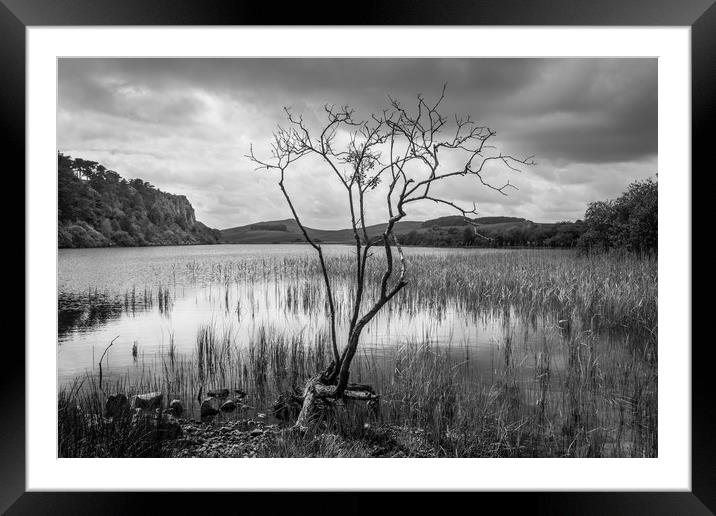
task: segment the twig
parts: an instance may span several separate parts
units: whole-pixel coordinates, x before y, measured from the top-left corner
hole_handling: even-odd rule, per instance
[[[103,361],[105,355],[109,349],[113,344],[119,336],[119,335],[115,337],[105,349],[100,359],[98,364],[99,366],[99,387],[101,391],[102,389],[102,359]]]

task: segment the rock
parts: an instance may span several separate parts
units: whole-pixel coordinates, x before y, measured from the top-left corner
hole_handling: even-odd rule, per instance
[[[111,418],[123,416],[129,413],[129,402],[127,396],[121,393],[109,396],[105,405],[105,417]]]
[[[162,404],[163,394],[160,392],[152,392],[145,394],[141,394],[133,396],[131,400],[131,408],[134,409],[150,410],[160,408]]]
[[[250,432],[250,435],[253,437],[259,436],[264,434],[263,430],[258,429],[255,429]]]
[[[212,416],[218,414],[220,407],[220,400],[215,397],[211,397],[203,400],[200,406],[200,414],[201,418]]]
[[[183,412],[183,406],[180,400],[176,399],[175,399],[171,401],[167,410],[173,415],[176,416],[181,416]]]
[[[206,392],[209,397],[215,397],[219,398],[224,399],[228,398],[229,394],[229,390],[227,389],[219,389],[215,390]]]
[[[222,404],[220,408],[221,411],[226,412],[230,412],[234,411],[237,407],[237,405],[235,401],[231,400],[228,400]]]
[[[235,392],[236,396],[237,399],[241,399],[247,396],[247,393],[243,391],[237,389],[233,392]]]

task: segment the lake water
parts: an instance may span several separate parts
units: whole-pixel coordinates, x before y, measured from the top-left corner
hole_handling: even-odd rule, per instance
[[[58,279],[58,382],[65,383],[89,373],[97,373],[97,363],[105,348],[116,338],[106,357],[105,374],[134,376],[142,373],[148,364],[159,364],[169,350],[189,356],[197,350],[197,335],[210,326],[218,337],[242,348],[261,332],[272,331],[313,341],[316,335],[327,335],[329,330],[323,286],[314,249],[304,244],[280,245],[232,245],[83,249],[59,250]],[[471,370],[489,384],[504,361],[504,351],[507,338],[515,360],[520,360],[520,376],[534,380],[537,363],[546,342],[550,342],[550,366],[557,375],[564,366],[567,352],[560,347],[568,337],[560,326],[558,314],[523,320],[513,309],[496,311],[486,303],[468,306],[448,287],[440,290],[452,273],[447,269],[463,259],[528,252],[540,257],[540,251],[495,250],[485,249],[408,248],[409,279],[431,277],[428,283],[408,285],[363,331],[360,350],[381,356],[408,342],[430,342],[435,348],[470,361]],[[324,249],[334,282],[339,338],[346,334],[353,289],[350,267],[356,253],[351,246],[325,245]],[[601,335],[596,344],[622,351],[622,340]],[[384,259],[379,248],[373,258],[379,272]]]
[[[328,332],[328,322],[322,307],[322,285],[313,279],[285,276],[279,269],[289,260],[305,257],[306,261],[315,260],[315,251],[306,245],[222,245],[136,248],[64,249],[59,251],[58,279],[58,375],[61,383],[95,370],[100,356],[112,339],[118,337],[106,357],[112,374],[134,373],[154,357],[164,355],[173,344],[177,353],[192,353],[196,348],[197,336],[201,328],[209,325],[222,335],[228,335],[240,346],[266,327],[309,338],[319,332]],[[472,360],[486,364],[495,361],[495,349],[501,342],[505,322],[502,317],[461,313],[459,307],[448,304],[431,310],[422,307],[408,310],[385,309],[364,331],[361,346],[378,354],[405,342],[422,340],[427,337],[437,346],[474,350]],[[349,306],[351,284],[337,279],[335,288],[339,315],[338,334],[345,333],[347,317],[340,317],[340,308]],[[488,250],[409,248],[407,256],[505,252]],[[328,258],[355,256],[351,246],[325,245],[324,251]],[[521,324],[514,318],[513,329]]]
[[[579,257],[572,251],[410,248],[406,249],[409,284],[365,327],[351,378],[369,382],[386,391],[401,383],[404,351],[417,347],[449,363],[450,381],[476,393],[486,393],[488,405],[506,393],[515,393],[520,409],[512,411],[517,426],[528,416],[540,432],[573,436],[575,431],[603,433],[601,452],[612,456],[656,454],[656,262],[614,257]],[[267,334],[277,342],[293,342],[308,349],[318,342],[328,342],[329,324],[323,280],[315,251],[305,244],[281,245],[231,245],[59,250],[58,268],[58,382],[65,387],[88,374],[98,377],[98,360],[113,339],[102,366],[105,379],[134,380],[150,389],[153,374],[169,371],[170,395],[182,397],[194,415],[204,381],[200,337],[210,332],[220,349],[251,354],[252,346]],[[327,245],[323,246],[334,292],[339,346],[344,344],[354,296],[355,249],[351,246]],[[374,298],[385,261],[382,249],[375,249],[367,269],[368,280],[362,314]],[[231,366],[227,377],[218,376],[206,381],[229,387],[244,386],[246,356]],[[265,366],[282,383],[288,367],[279,360]],[[176,357],[193,363],[188,370],[174,366]],[[315,365],[306,367],[295,375],[314,374]],[[296,376],[287,385],[300,384],[302,380]]]

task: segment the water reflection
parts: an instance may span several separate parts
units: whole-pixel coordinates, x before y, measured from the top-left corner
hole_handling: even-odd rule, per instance
[[[105,296],[80,296],[61,292],[58,297],[58,328],[60,344],[72,332],[91,331],[106,324],[110,321],[120,318],[125,309],[123,304],[117,300],[110,299]]]
[[[61,250],[59,263],[58,374],[62,382],[94,370],[98,356],[114,337],[119,337],[108,355],[113,373],[139,373],[147,360],[158,360],[167,353],[191,355],[197,351],[197,338],[208,326],[218,337],[238,347],[245,346],[267,329],[275,329],[290,337],[309,340],[328,331],[325,293],[317,275],[315,257],[308,246],[200,246],[130,249]],[[563,371],[569,358],[566,348],[572,333],[572,319],[550,310],[533,310],[527,313],[503,302],[491,303],[489,293],[480,298],[472,295],[469,287],[457,287],[439,277],[427,289],[419,284],[403,292],[365,328],[360,349],[379,357],[407,342],[429,342],[468,363],[471,375],[477,369],[494,378],[494,370],[516,368],[533,378],[544,392],[556,370]],[[333,278],[339,335],[345,335],[355,288],[347,275]],[[340,267],[342,263],[352,263],[352,248],[345,246],[325,246],[325,253]],[[410,249],[413,258],[461,255],[465,250]],[[596,346],[613,348],[613,338],[605,334],[594,342]],[[378,295],[369,289],[366,300]],[[492,252],[488,250],[472,250],[472,254]]]

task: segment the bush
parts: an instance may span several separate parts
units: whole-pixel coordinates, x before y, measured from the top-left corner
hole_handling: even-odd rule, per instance
[[[58,228],[58,248],[69,248],[73,247],[72,234],[68,231],[69,230],[61,225]]]
[[[606,250],[614,248],[623,249],[632,252],[652,252],[658,250],[658,184],[656,180],[650,178],[631,183],[626,191],[617,199],[590,203],[586,213],[584,222],[586,230],[579,240],[580,247],[588,249]]]
[[[71,237],[71,246],[67,247],[100,247],[108,245],[108,240],[100,233],[86,223],[84,222],[79,222],[66,228],[66,233]]]
[[[130,234],[125,231],[120,230],[113,233],[112,237],[112,241],[118,246],[127,247],[135,246],[137,244]]]

